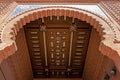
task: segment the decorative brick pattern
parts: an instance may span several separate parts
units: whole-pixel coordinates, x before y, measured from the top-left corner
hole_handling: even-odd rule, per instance
[[[0,2],[0,14],[1,16],[0,17],[2,17],[2,15],[5,15],[7,10],[5,9],[8,9],[10,4],[14,1],[9,0],[11,1],[3,0],[5,1]]]
[[[9,0],[1,0],[0,3],[0,25],[12,11],[16,6],[18,4],[12,0],[7,1]]]
[[[101,7],[101,8],[106,14],[111,21],[112,22],[117,26],[114,26],[113,32],[114,30],[116,37],[115,35],[116,40],[115,43],[120,43],[119,40],[120,42],[120,35],[119,37],[120,31],[120,26],[119,28],[120,24],[120,14],[119,16],[120,12],[120,1],[101,1],[103,2],[99,3],[99,7]]]
[[[111,14],[110,15],[120,26],[120,1],[102,1],[100,4],[103,8],[104,9],[109,13],[107,14]]]

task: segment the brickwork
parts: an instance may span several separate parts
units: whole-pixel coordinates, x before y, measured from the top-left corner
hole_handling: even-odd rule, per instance
[[[12,11],[16,6],[18,4],[12,0],[0,0],[0,25]]]
[[[115,21],[120,25],[120,1],[102,1],[100,4],[101,8],[102,6],[103,8]]]
[[[18,34],[16,38],[17,50],[12,56],[8,57],[9,58],[5,60],[1,63],[0,67],[1,65],[1,71],[2,69],[5,76],[6,79],[4,80],[33,80],[32,77],[32,71],[30,62],[29,55],[27,47],[26,42],[24,31],[24,29],[21,29]]]

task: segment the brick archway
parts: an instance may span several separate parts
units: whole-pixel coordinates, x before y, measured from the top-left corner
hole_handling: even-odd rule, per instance
[[[115,43],[116,39],[115,38],[117,37],[116,32],[115,32],[113,27],[110,22],[109,22],[103,18],[91,12],[85,10],[79,9],[68,7],[59,7],[53,6],[55,7],[46,7],[38,9],[30,10],[20,14],[11,19],[7,21],[3,27],[1,29],[1,41],[0,48],[1,46],[0,55],[0,62],[1,62],[9,56],[13,54],[14,54],[17,49],[16,43],[15,40],[15,36],[17,36],[17,32],[19,32],[20,28],[22,28],[24,24],[31,22],[29,21],[34,21],[36,19],[45,17],[50,16],[67,16],[80,19],[80,20],[85,21],[91,25],[98,31],[100,36],[101,36],[101,43],[99,47],[99,49],[101,52],[103,54],[107,56],[111,59],[113,60],[119,71],[120,71],[120,67],[119,59],[120,61],[119,52],[119,43]]]

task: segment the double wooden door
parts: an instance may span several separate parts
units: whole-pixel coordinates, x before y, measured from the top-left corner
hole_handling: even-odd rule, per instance
[[[54,78],[58,77],[62,78],[69,77],[81,77],[83,72],[84,64],[87,51],[87,48],[89,40],[90,33],[91,29],[89,28],[81,28],[71,24],[64,27],[64,24],[63,26],[58,24],[56,26],[53,24],[51,25],[43,23],[39,25],[39,24],[34,21],[30,23],[25,26],[26,39],[28,46],[29,53],[33,71],[33,74],[35,78],[43,78],[50,77]],[[87,27],[90,27],[90,25],[87,25]]]

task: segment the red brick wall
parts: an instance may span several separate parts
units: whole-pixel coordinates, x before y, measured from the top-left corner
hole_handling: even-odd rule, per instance
[[[18,49],[15,54],[14,54],[4,61],[2,63],[0,66],[2,70],[4,75],[5,75],[6,80],[32,80],[32,71],[30,61],[27,47],[25,38],[24,31],[25,30],[21,29],[18,34],[16,38],[16,41]]]
[[[104,80],[104,78],[105,74],[109,74],[110,76],[110,80],[118,80],[118,78],[120,78],[118,75],[120,75],[120,74],[118,71],[117,74],[115,76],[111,76],[110,74],[110,70],[114,67],[114,64],[112,60],[111,60],[107,57],[101,54],[101,52],[99,50],[100,41],[100,37],[96,31],[95,29],[92,29],[90,41],[88,49],[87,58],[86,57],[86,62],[84,70],[84,74],[83,76],[85,80]]]

